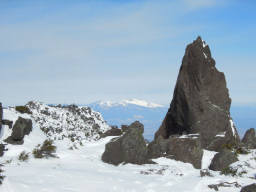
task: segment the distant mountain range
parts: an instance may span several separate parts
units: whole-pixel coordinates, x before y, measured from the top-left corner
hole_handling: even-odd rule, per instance
[[[155,132],[159,127],[167,111],[169,106],[148,102],[143,100],[135,99],[127,99],[129,100],[124,100],[120,102],[106,101],[100,101],[92,103],[87,106],[91,107],[94,110],[100,112],[105,120],[111,125],[116,125],[120,127],[123,124],[129,124],[136,120],[138,120],[144,124],[145,129],[144,133],[144,137],[149,140],[152,140]],[[256,128],[256,106],[231,106],[231,115],[233,119],[238,130],[240,137],[244,134],[246,129],[248,129],[252,127]]]
[[[144,135],[146,139],[151,140],[153,139],[153,135],[155,131],[160,125],[169,107],[149,102],[143,100],[133,99],[128,100],[124,100],[120,102],[116,102],[108,101],[105,102],[101,101],[90,104],[89,105],[92,109],[101,113],[108,124],[112,125],[116,125],[120,127],[123,124],[129,124],[134,121],[138,120],[144,124]]]

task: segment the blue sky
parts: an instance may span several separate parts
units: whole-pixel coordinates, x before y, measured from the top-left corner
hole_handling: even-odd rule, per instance
[[[209,0],[137,1],[133,0],[57,1],[52,0],[40,1],[18,1],[0,0],[0,40],[1,92],[0,101],[7,105],[23,104],[30,100],[38,100],[48,103],[88,103],[98,100],[112,100],[116,101],[126,98],[138,98],[162,104],[168,104],[171,100],[174,87],[186,45],[192,41],[199,35],[209,44],[218,69],[225,73],[233,105],[256,105],[256,78],[255,71],[256,35],[255,12],[256,4],[254,0],[241,1],[235,0]]]

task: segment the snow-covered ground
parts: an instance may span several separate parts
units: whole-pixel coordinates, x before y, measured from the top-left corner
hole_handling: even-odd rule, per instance
[[[8,145],[4,156],[0,158],[0,164],[3,164],[4,174],[6,177],[3,183],[0,187],[0,192],[82,192],[86,191],[93,192],[95,191],[108,192],[116,191],[121,192],[143,192],[164,192],[168,191],[187,192],[211,192],[215,191],[207,186],[213,184],[218,184],[224,182],[232,183],[235,182],[242,186],[250,184],[255,182],[256,164],[256,150],[247,155],[239,155],[239,161],[231,166],[238,168],[239,172],[246,171],[247,173],[240,176],[226,176],[222,175],[218,172],[211,171],[212,177],[206,176],[200,178],[200,170],[196,169],[190,164],[164,158],[160,158],[153,160],[158,164],[136,165],[128,164],[115,166],[101,162],[101,156],[104,151],[106,143],[113,137],[109,137],[98,140],[83,140],[83,144],[76,149],[69,149],[70,141],[69,137],[62,140],[56,139],[54,143],[57,147],[56,154],[59,158],[35,159],[31,153],[36,146],[42,143],[47,137],[44,132],[40,129],[40,125],[32,118],[33,122],[33,130],[30,135],[25,137],[23,145]],[[16,112],[12,109],[5,109],[5,118],[15,120],[19,116],[31,118],[31,115],[22,115]],[[204,150],[202,168],[208,167],[215,153],[213,152]],[[225,192],[239,192],[242,187],[236,187],[234,183],[227,187],[220,187],[218,191]],[[22,150],[30,153],[28,161],[23,162],[17,159]],[[6,138],[10,133],[9,127],[4,126],[4,131],[1,138]]]
[[[129,191],[133,192],[138,191],[159,192],[163,191],[196,192],[209,192],[215,190],[207,188],[209,184],[217,184],[223,182],[237,182],[241,185],[253,183],[255,179],[251,179],[246,176],[240,177],[223,176],[216,172],[210,172],[215,176],[211,177],[200,177],[200,170],[194,169],[192,165],[164,158],[154,159],[159,164],[149,165],[134,165],[130,164],[115,166],[101,162],[101,158],[105,144],[113,137],[109,137],[98,141],[94,141],[86,144],[78,150],[68,150],[62,142],[57,142],[57,154],[59,158],[43,159],[34,159],[31,155],[27,162],[20,162],[17,158],[17,154],[24,149],[29,150],[27,146],[21,146],[14,152],[8,151],[1,161],[5,162],[4,167],[6,177],[2,186],[0,186],[0,191],[5,192],[65,192],[102,191],[106,192],[117,191],[122,192]],[[253,176],[256,165],[255,160],[247,161],[252,157],[256,157],[255,153],[252,155],[241,156],[242,164],[244,160],[250,163],[252,167],[248,167],[249,175]],[[203,164],[207,168],[213,154],[206,150]],[[231,187],[223,187],[218,191],[229,192],[238,192],[241,188]]]

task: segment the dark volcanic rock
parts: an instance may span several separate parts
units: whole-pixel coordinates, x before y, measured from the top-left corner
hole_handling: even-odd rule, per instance
[[[5,146],[4,144],[0,144],[0,157],[4,155],[4,151],[6,151]]]
[[[160,135],[159,137],[150,143],[149,142],[148,149],[148,158],[153,159],[151,158],[155,158],[167,156],[167,152],[169,141],[169,139],[163,139],[162,135],[161,137]]]
[[[210,145],[212,148],[219,149],[224,144],[230,143],[234,144],[239,142],[239,137],[230,115],[230,110],[231,100],[229,97],[229,93],[226,84],[224,73],[218,71],[215,66],[215,62],[211,55],[210,49],[199,36],[195,41],[187,46],[186,50],[179,73],[170,107],[159,129],[155,135],[155,139],[161,135],[163,138],[167,138],[171,135],[182,134],[192,134],[199,133],[200,135],[202,147],[207,149]],[[223,139],[216,139],[217,135],[223,135]]]
[[[182,138],[178,137],[171,137],[168,146],[167,153],[169,158],[173,159],[187,163],[191,163],[195,168],[200,169],[201,167],[201,163],[203,155],[203,151],[201,147],[200,139],[199,138],[189,137]]]
[[[102,160],[107,163],[111,163],[112,164],[117,165],[123,162],[125,163],[142,164],[147,163],[147,147],[142,134],[143,134],[144,129],[142,124],[138,122],[135,122],[129,126],[129,128],[125,134],[117,138],[112,139],[109,143],[107,143],[105,147],[105,151],[102,156]]]
[[[238,161],[238,159],[234,153],[228,150],[222,150],[222,151],[216,154],[212,160],[211,165],[210,163],[209,169],[216,171],[221,171],[226,168],[231,164],[237,161]]]
[[[121,125],[121,129],[124,133],[125,132],[127,131],[129,126],[127,125]]]
[[[101,135],[101,138],[104,138],[108,136],[120,136],[122,134],[122,130],[120,128],[119,130],[117,126],[112,126],[110,130],[107,131]]]
[[[244,186],[241,190],[241,192],[256,192],[256,183],[253,183],[253,184],[246,186]]]
[[[255,130],[256,129],[252,128],[248,130],[247,130],[242,140],[242,144],[243,142],[247,147],[251,149],[255,149],[256,147],[256,139]]]
[[[2,128],[2,124],[3,112],[2,103],[0,103],[0,133]]]
[[[198,136],[194,135],[186,135],[182,136],[171,136],[171,137],[167,139],[163,139],[161,136],[159,137],[148,145],[148,158],[152,158],[165,157],[173,159],[187,163],[191,163],[194,167],[199,169],[201,168],[201,164],[203,153],[203,151],[201,147],[200,139]]]
[[[132,128],[139,129],[139,133],[140,131],[142,135],[144,131],[144,125],[138,121],[136,121],[134,122],[128,126],[128,130]]]
[[[10,128],[8,129],[11,129],[13,125],[13,121],[8,120],[4,119],[3,121],[2,119],[2,125],[6,125]]]
[[[141,129],[142,132],[144,132],[144,128],[143,124],[142,124],[138,121],[133,122],[131,125],[127,126],[129,125],[121,125],[121,128],[123,132],[127,132],[130,128],[134,128]]]
[[[11,144],[23,144],[24,141],[23,140],[25,135],[29,135],[29,134],[32,130],[32,123],[31,119],[27,119],[20,117],[19,117],[17,121],[15,123],[13,127],[13,130],[11,136],[6,139],[6,143],[7,142]]]

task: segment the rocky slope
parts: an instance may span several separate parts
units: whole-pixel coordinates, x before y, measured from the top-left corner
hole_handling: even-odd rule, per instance
[[[33,122],[33,129],[39,129],[48,139],[55,140],[67,140],[70,146],[76,147],[80,145],[85,142],[99,139],[101,134],[106,131],[110,129],[109,125],[104,121],[100,113],[94,111],[88,107],[79,107],[75,105],[61,106],[62,105],[55,106],[51,106],[38,102],[29,102],[25,107],[30,112],[23,113],[18,111],[14,108],[10,107],[4,110],[4,118],[16,122],[18,117],[22,117],[26,119],[31,119]],[[12,131],[9,127],[5,126],[3,127],[1,140],[3,141],[7,138],[12,135]]]

